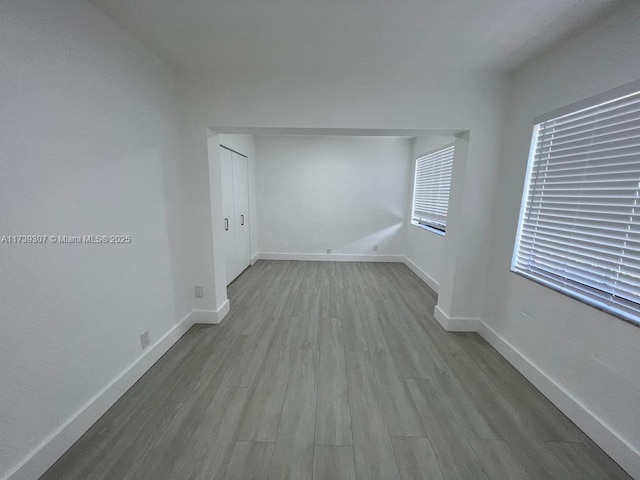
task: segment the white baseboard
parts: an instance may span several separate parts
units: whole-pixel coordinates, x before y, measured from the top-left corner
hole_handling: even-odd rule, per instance
[[[311,253],[282,253],[263,252],[255,254],[259,260],[284,260],[307,261],[319,261],[342,262],[381,262],[404,263],[405,259],[404,255],[377,255],[355,254],[333,254]]]
[[[145,373],[150,369],[152,365],[192,327],[193,311],[172,328],[102,389],[59,427],[42,441],[40,445],[30,452],[25,459],[4,475],[1,480],[31,480],[39,477],[52,465]]]
[[[479,319],[478,326],[478,333],[542,393],[582,430],[611,457],[634,478],[640,479],[640,451],[624,439],[578,399],[556,382],[530,360],[484,322]]]
[[[436,306],[434,310],[434,316],[445,330],[453,332],[477,332],[497,351],[555,405],[609,455],[634,478],[640,479],[640,451],[624,439],[578,399],[556,382],[530,360],[479,318],[450,318],[440,307]]]
[[[416,275],[436,293],[438,293],[439,289],[439,285],[437,281],[430,276],[419,267],[411,260],[405,256],[404,258],[404,262]]]
[[[229,299],[226,299],[223,303],[221,307],[216,311],[218,323],[220,323],[229,312],[230,310],[230,303]]]
[[[474,332],[478,331],[480,319],[476,318],[454,317],[449,317],[437,304],[434,310],[434,317],[442,326],[446,331],[455,332]]]
[[[227,299],[217,311],[193,311],[172,328],[50,435],[21,462],[4,475],[1,480],[18,480],[38,478],[83,434],[195,323],[219,323],[229,311],[230,305]],[[481,320],[477,318],[451,318],[436,305],[434,316],[446,331],[476,331],[566,415],[634,478],[640,478],[640,451],[623,438],[583,404]],[[332,255],[317,254],[325,261],[366,261],[405,262],[404,256]],[[265,254],[287,258],[266,258],[257,253],[258,258],[281,260],[313,260],[304,254]],[[433,288],[417,271],[416,273],[425,283]]]
[[[191,320],[192,324],[198,323],[199,324],[219,324],[222,320],[228,313],[230,310],[230,303],[228,299],[226,299],[222,306],[216,310],[194,310],[191,314]]]
[[[497,351],[526,378],[570,419],[634,478],[640,478],[640,451],[619,435],[579,400],[557,383],[536,365],[485,323],[481,318],[451,318],[437,305],[434,310],[434,316],[445,330],[453,332],[477,332]]]
[[[402,255],[377,255],[355,254],[324,254],[302,253],[285,253],[261,252],[254,255],[251,260],[252,265],[258,260],[285,260],[308,261],[329,261],[352,262],[381,262],[404,263],[425,283],[438,294],[439,286],[438,282],[425,272],[406,256]]]

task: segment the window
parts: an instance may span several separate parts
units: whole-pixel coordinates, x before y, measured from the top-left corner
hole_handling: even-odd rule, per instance
[[[449,198],[454,150],[455,146],[451,145],[428,154],[416,160],[412,214],[412,224],[428,227],[442,234],[445,232]]]
[[[538,120],[534,128],[526,182],[512,266],[513,271],[640,326],[640,83],[617,90]]]

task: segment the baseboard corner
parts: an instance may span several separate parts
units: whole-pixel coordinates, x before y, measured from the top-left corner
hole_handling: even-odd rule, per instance
[[[439,305],[436,305],[434,309],[434,317],[443,328],[449,332],[477,332],[479,328],[480,319],[476,318],[458,317],[451,317],[441,309]]]
[[[226,299],[216,312],[217,318],[217,323],[220,323],[230,311],[230,300]]]
[[[229,313],[230,309],[230,302],[227,298],[220,307],[216,310],[196,310],[192,311],[191,316],[192,323],[197,324],[209,324],[216,325],[220,323],[225,316]]]

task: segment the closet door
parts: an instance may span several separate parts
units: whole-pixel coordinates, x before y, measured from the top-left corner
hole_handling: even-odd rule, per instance
[[[248,159],[240,154],[233,153],[233,175],[234,187],[235,223],[236,227],[235,231],[236,275],[239,274],[250,265],[250,238],[249,215],[249,198],[248,175]]]
[[[235,220],[236,217],[234,205],[233,154],[230,150],[220,147],[221,169],[221,184],[224,237],[225,258],[226,270],[226,279],[228,284],[240,273],[237,269],[235,238],[236,223]]]

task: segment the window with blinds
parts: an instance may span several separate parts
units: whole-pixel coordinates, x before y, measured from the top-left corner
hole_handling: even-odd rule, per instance
[[[446,226],[453,161],[455,146],[451,145],[424,156],[416,160],[412,214],[412,223],[418,225],[425,226],[444,234]]]
[[[539,122],[534,128],[526,183],[512,266],[513,271],[636,324],[640,324],[640,86],[636,84],[634,92],[607,94],[580,106]]]

